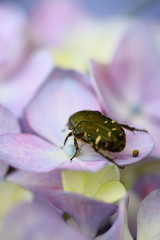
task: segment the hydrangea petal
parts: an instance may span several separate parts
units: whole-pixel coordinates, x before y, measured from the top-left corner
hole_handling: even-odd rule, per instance
[[[45,188],[49,189],[62,190],[63,186],[62,187],[61,172],[60,168],[50,172],[44,173],[35,173],[21,170],[15,171],[7,176],[7,180],[13,182],[14,182],[25,187],[40,188]]]
[[[137,218],[137,240],[145,240],[143,239],[150,240],[156,240],[160,238],[160,201],[159,203],[160,195],[160,189],[157,189],[152,192],[144,199],[140,205],[140,206]]]
[[[0,161],[0,177],[4,177],[7,172],[9,167],[8,164],[4,163],[6,162]]]
[[[8,109],[1,105],[0,106],[0,134],[13,133],[19,133],[20,131],[20,126],[17,119],[14,116]]]
[[[142,103],[147,101],[155,98],[154,95],[159,96],[157,87],[159,84],[159,57],[157,53],[156,45],[154,45],[154,40],[152,36],[151,32],[147,25],[139,22],[135,22],[130,27],[119,46],[115,55],[111,68],[112,75],[116,85],[121,91],[126,101],[132,103]]]
[[[82,15],[81,4],[79,4],[79,2],[72,0],[63,0],[55,1],[47,0],[43,0],[39,2],[38,2],[32,6],[32,11],[30,15],[30,25],[32,37],[35,42],[36,40],[36,45],[43,45],[41,44],[49,45],[58,46],[62,44],[66,39],[72,29],[75,28],[76,23],[80,16],[78,15]]]
[[[85,109],[97,110],[101,109],[96,99],[91,90],[85,83],[85,76],[77,72],[68,70],[64,70],[56,69],[50,76],[48,80],[41,88],[33,100],[29,105],[26,110],[25,115],[26,120],[33,131],[58,145],[63,145],[64,139],[67,134],[62,131],[65,127],[69,117],[74,112]]]
[[[94,156],[94,158],[89,161],[85,160],[84,160],[81,158],[74,158],[72,162],[71,163],[69,159],[65,164],[61,166],[61,169],[73,170],[82,171],[88,171],[95,172],[99,170],[105,166],[107,164],[109,164],[109,162],[105,160],[104,161],[101,157],[100,161],[99,159],[96,154],[96,156]],[[92,154],[90,158],[93,156]]]
[[[142,175],[137,181],[134,186],[133,189],[138,195],[141,199],[143,199],[150,193],[154,190],[158,188],[160,188],[160,176],[155,174],[145,174],[147,175]]]
[[[67,239],[74,240],[72,239],[83,240],[89,240],[88,238],[83,236],[80,232],[76,231],[65,224],[65,222],[55,213],[53,208],[49,205],[43,203],[37,202],[31,203],[25,203],[20,205],[16,208],[5,218],[3,227],[2,238],[0,239],[9,240],[13,239],[20,240],[25,239],[36,240],[40,240],[38,239],[44,240],[59,239],[63,240]]]
[[[10,111],[1,105],[0,106],[0,134],[13,133],[19,133],[20,131],[20,126],[17,119],[16,119]],[[4,162],[0,161],[0,175],[1,177],[5,175],[8,169],[8,165]]]
[[[119,115],[120,112],[121,114],[120,103],[121,99],[119,99],[119,93],[117,87],[115,87],[114,83],[109,70],[109,66],[99,63],[95,61],[92,61],[90,64],[90,68],[91,82],[93,86],[98,98],[106,112],[109,113],[110,117],[120,116]],[[124,108],[124,103],[123,106]],[[115,114],[116,111],[116,116]]]
[[[134,163],[139,161],[143,159],[149,155],[150,154],[154,147],[154,143],[148,133],[142,132],[137,132],[137,131],[133,133],[129,131],[126,131],[126,145],[125,149],[121,152],[112,154],[113,157],[115,157],[115,160],[114,160],[117,164],[121,166]],[[136,149],[139,151],[139,155],[136,157],[135,158],[132,154],[134,149],[135,151]]]
[[[8,134],[6,135],[0,136],[0,159],[1,159],[5,162],[19,169],[30,171],[39,172],[47,172],[53,170],[53,169],[58,167],[68,161],[67,156],[64,151],[59,148],[56,147],[52,144],[42,139],[37,136],[29,134]]]
[[[6,1],[4,2],[0,2],[0,53],[1,51],[0,60],[0,81],[7,80],[7,78],[11,76],[17,69],[21,64],[26,56],[28,46],[27,25],[27,18],[24,10],[15,2]]]
[[[159,94],[158,90],[159,82],[159,62],[160,62],[156,47],[155,46],[153,41],[152,35],[149,28],[147,28],[145,24],[136,21],[132,23],[124,35],[120,44],[119,45],[112,62],[109,66],[107,66],[94,62],[91,63],[91,71],[93,75],[93,85],[96,91],[98,96],[107,112],[109,111],[110,115],[114,116],[118,119],[124,119],[128,118],[128,115],[137,108],[144,105],[146,112],[152,112],[153,107],[150,111],[150,106],[152,101],[159,101]]]
[[[53,194],[49,197],[54,205],[62,210],[71,216],[78,224],[80,228],[86,235],[90,237],[94,237],[96,234],[100,226],[103,222],[105,220],[115,213],[118,207],[114,204],[109,204],[93,200],[94,199],[87,198],[81,195],[70,193],[60,193],[56,194]]]
[[[121,200],[118,212],[117,217],[112,226],[107,232],[102,235],[99,236],[95,239],[98,240],[129,240],[133,240],[129,231],[127,221],[127,211],[128,197],[126,196]]]
[[[41,48],[30,54],[23,65],[19,71],[10,78],[10,81],[5,82],[1,85],[0,92],[0,102],[4,104],[7,107],[17,116],[21,116],[25,106],[26,106],[31,99],[34,95],[38,88],[42,83],[48,76],[52,69],[54,64],[52,55],[51,54],[47,49],[43,48]],[[43,68],[39,67],[43,65]]]

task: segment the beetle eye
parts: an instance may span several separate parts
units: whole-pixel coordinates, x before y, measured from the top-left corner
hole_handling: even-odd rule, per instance
[[[68,122],[67,126],[69,130],[72,130],[72,127]]]

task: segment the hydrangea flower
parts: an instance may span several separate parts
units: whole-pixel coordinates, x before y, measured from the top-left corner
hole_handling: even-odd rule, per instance
[[[117,120],[141,127],[146,128],[154,139],[156,145],[152,154],[155,158],[160,156],[159,137],[159,113],[158,109],[160,104],[159,85],[159,78],[160,74],[159,69],[159,58],[160,58],[157,46],[154,44],[155,40],[152,36],[154,32],[150,25],[148,28],[146,25],[139,22],[135,22],[124,35],[111,63],[107,65],[100,64],[92,61],[93,84],[95,88],[94,88],[100,101],[111,116],[117,119]]]
[[[65,170],[66,171],[55,170],[51,172],[43,174],[38,174],[29,172],[21,171],[17,171],[10,174],[7,178],[8,180],[19,184],[31,190],[39,198],[44,199],[50,202],[59,209],[61,214],[66,213],[75,220],[75,223],[79,229],[88,236],[93,237],[96,235],[103,222],[113,215],[117,210],[116,204],[126,193],[124,186],[120,182],[120,178],[119,171],[118,167],[112,164],[110,164],[97,172],[88,172]],[[74,226],[69,221],[70,225]]]
[[[160,222],[160,205],[159,201],[160,195],[160,189],[157,189],[152,192],[141,202],[138,213],[137,218],[137,235],[136,239],[139,240],[144,240],[142,239],[151,240],[159,239],[160,234],[160,230],[159,226]],[[117,217],[111,228],[103,235],[100,236],[95,239],[98,240],[115,240],[113,239],[122,240],[133,240],[128,228],[127,217],[127,205],[128,199],[126,196],[121,202],[121,203]]]
[[[0,219],[1,217],[0,226],[0,238],[4,240],[10,240],[17,239],[15,240],[30,239],[41,239],[50,240],[54,238],[57,239],[65,239],[90,240],[78,231],[68,226],[63,220],[56,212],[54,208],[50,205],[44,202],[33,199],[33,194],[27,190],[24,189],[13,183],[0,181],[0,193],[1,191],[0,200]]]
[[[44,81],[51,71],[54,65],[54,63],[53,58],[51,54],[47,49],[43,48],[34,51],[29,54],[25,61],[20,68],[18,68],[16,72],[11,76],[0,84],[0,103],[7,107],[13,114],[19,118],[22,117],[23,112],[25,107],[34,95],[37,90],[42,83]],[[41,68],[42,63],[43,64],[43,68]]]
[[[112,58],[115,51],[115,47],[118,45],[121,38],[130,23],[130,20],[121,18],[114,18],[96,19],[88,15],[81,17],[78,27],[73,28],[69,36],[65,40],[64,44],[60,47],[56,47],[52,46],[52,50],[55,61],[57,66],[67,69],[74,68],[72,69],[78,70],[84,72],[88,71],[88,61],[91,59],[95,59],[104,63],[110,62]]]
[[[10,111],[16,115],[16,116],[21,117],[24,107],[30,100],[33,96],[39,86],[46,78],[50,72],[54,65],[53,57],[47,48],[40,48],[38,49],[32,46],[31,45],[31,41],[29,37],[28,30],[29,25],[28,21],[28,17],[25,12],[18,4],[12,3],[6,2],[8,3],[0,3],[0,103],[7,107]],[[43,68],[40,67],[43,63]]]
[[[109,163],[108,160],[92,150],[90,145],[85,144],[80,154],[75,157],[72,163],[68,160],[71,156],[70,151],[71,148],[62,149],[65,137],[68,133],[62,131],[66,124],[70,115],[77,111],[85,109],[98,110],[103,111],[103,106],[100,106],[100,104],[95,96],[86,76],[74,71],[67,70],[55,69],[47,80],[42,86],[28,106],[25,111],[23,122],[24,129],[28,132],[30,128],[30,133],[14,134],[9,134],[0,136],[0,158],[10,165],[20,169],[37,172],[45,172],[50,171],[58,167],[81,170],[88,170],[95,171]],[[139,161],[149,154],[153,148],[153,144],[152,140],[146,132],[135,132],[135,134],[126,130],[126,147],[122,152],[111,154],[111,156],[115,157],[115,163],[121,166]],[[133,150],[138,148],[140,154],[136,157],[132,156]],[[70,146],[73,148],[73,141]]]

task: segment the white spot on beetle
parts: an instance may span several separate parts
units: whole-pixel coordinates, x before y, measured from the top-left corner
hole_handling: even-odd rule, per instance
[[[111,135],[111,131],[108,132],[108,136],[110,139]]]
[[[95,141],[95,143],[97,146],[100,140],[101,140],[101,136],[100,135],[98,136],[97,137]]]

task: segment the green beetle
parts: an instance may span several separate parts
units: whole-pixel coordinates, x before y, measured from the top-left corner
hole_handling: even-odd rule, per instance
[[[114,162],[113,159],[115,159],[107,154],[105,154],[101,151],[106,150],[112,152],[122,152],[126,145],[126,137],[125,132],[123,128],[127,129],[133,132],[136,131],[142,131],[147,132],[146,130],[142,129],[137,129],[124,124],[119,124],[115,121],[99,112],[99,111],[84,110],[82,111],[77,112],[70,116],[68,121],[67,126],[69,130],[72,130],[66,137],[64,141],[64,147],[66,143],[68,138],[72,136],[74,137],[75,153],[70,159],[71,162],[74,157],[75,157],[80,150],[77,140],[80,140],[85,143],[91,144],[93,149],[101,155],[106,158],[110,161]]]

